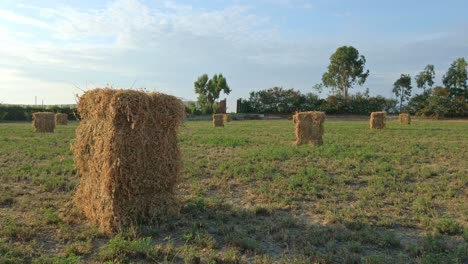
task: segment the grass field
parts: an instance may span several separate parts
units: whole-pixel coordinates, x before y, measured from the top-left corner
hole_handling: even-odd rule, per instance
[[[180,186],[182,208],[180,217],[169,223],[156,227],[132,227],[112,237],[100,233],[82,219],[70,203],[78,181],[70,149],[77,123],[58,128],[54,134],[33,133],[29,123],[0,123],[0,263],[99,263],[103,262],[250,263],[468,263],[468,121],[416,121],[410,126],[400,126],[396,121],[388,122],[386,130],[370,130],[367,122],[334,121],[325,123],[324,145],[320,147],[293,146],[294,134],[292,121],[279,121],[248,121],[228,123],[225,128],[213,128],[209,122],[185,122],[179,136],[184,163]]]

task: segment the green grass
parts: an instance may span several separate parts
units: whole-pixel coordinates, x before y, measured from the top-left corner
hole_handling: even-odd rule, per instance
[[[77,123],[58,127],[54,134],[33,133],[29,123],[0,123],[0,263],[86,263],[93,262],[246,263],[463,263],[468,261],[468,122],[440,121],[414,121],[411,126],[401,126],[396,122],[388,122],[386,130],[370,130],[367,122],[334,121],[325,123],[324,145],[319,147],[303,146],[295,147],[292,121],[247,121],[227,123],[225,128],[213,128],[209,122],[185,122],[179,136],[184,166],[179,187],[182,203],[181,216],[165,225],[133,227],[113,237],[101,234],[81,217],[70,202],[78,182],[70,149]]]

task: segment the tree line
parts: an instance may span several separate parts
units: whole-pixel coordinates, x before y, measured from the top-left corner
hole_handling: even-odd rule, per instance
[[[468,117],[468,64],[464,58],[459,58],[454,61],[442,78],[442,86],[434,87],[435,72],[434,65],[428,64],[415,78],[416,85],[423,92],[412,97],[412,77],[408,74],[403,74],[394,82],[392,92],[397,99],[390,99],[380,96],[370,97],[368,88],[364,93],[349,94],[349,90],[356,85],[363,86],[371,72],[365,68],[366,58],[357,49],[351,46],[341,46],[331,56],[327,70],[322,76],[321,83],[316,84],[313,89],[319,93],[325,88],[330,89],[330,95],[325,99],[320,99],[318,95],[312,92],[304,94],[297,90],[278,87],[257,91],[250,92],[248,99],[241,99],[241,113],[252,113],[290,114],[296,111],[318,110],[330,113],[368,114],[373,111],[386,111],[394,113],[405,112],[418,115],[436,117]],[[216,108],[215,102],[222,92],[227,96],[231,91],[223,74],[214,75],[210,80],[207,74],[203,74],[194,84],[195,91],[198,95],[197,104],[190,103],[187,110],[193,114],[209,114],[214,112]]]
[[[32,117],[32,113],[37,112],[45,112],[43,111],[58,113],[64,113],[68,114],[68,120],[75,120],[79,116],[77,112],[76,108],[57,106],[51,106],[46,108],[39,106],[30,106],[10,105],[0,104],[0,121],[31,121]]]

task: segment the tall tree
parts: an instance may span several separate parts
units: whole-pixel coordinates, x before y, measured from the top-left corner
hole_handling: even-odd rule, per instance
[[[198,94],[198,102],[202,111],[204,114],[213,112],[214,103],[219,97],[221,92],[227,95],[231,92],[231,90],[227,83],[226,78],[221,74],[217,75],[215,74],[210,80],[207,74],[204,74],[198,78],[194,83],[195,92]]]
[[[399,111],[401,114],[402,110],[403,102],[409,99],[411,95],[411,88],[412,90],[411,82],[411,78],[409,74],[401,74],[400,78],[394,83],[393,93],[399,98],[400,105],[400,109]]]
[[[416,84],[418,88],[423,89],[424,92],[426,92],[426,88],[430,88],[434,85],[434,81],[435,75],[434,65],[430,64],[428,64],[424,69],[424,70],[419,73],[415,78]]]
[[[450,89],[451,96],[457,96],[465,94],[468,94],[468,88],[467,84],[468,76],[468,64],[464,58],[457,58],[451,65],[447,72],[443,77],[443,83],[446,87]]]
[[[343,93],[346,100],[348,97],[348,90],[355,84],[363,85],[369,75],[369,70],[364,70],[366,60],[364,56],[359,54],[358,50],[351,46],[341,46],[334,52],[330,58],[330,63],[327,72],[323,73],[322,80],[323,84],[327,87],[331,87],[333,90],[337,90]]]

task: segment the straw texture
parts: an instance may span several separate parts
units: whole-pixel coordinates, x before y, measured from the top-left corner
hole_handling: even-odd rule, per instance
[[[81,122],[76,131],[76,140],[73,146],[74,160],[80,176],[80,183],[73,201],[83,212],[86,217],[104,232],[112,232],[132,224],[156,224],[178,214],[179,210],[176,189],[181,162],[180,152],[177,143],[177,130],[184,117],[184,107],[181,101],[175,97],[158,93],[149,93],[131,90],[117,90],[105,88],[88,91],[79,99],[78,110],[81,116]]]
[[[68,115],[65,113],[56,113],[55,116],[55,124],[58,125],[68,125]]]
[[[213,118],[212,122],[214,127],[224,127],[224,114],[213,114]]]
[[[55,114],[51,112],[37,112],[32,114],[32,119],[33,119],[32,123],[33,127],[36,132],[54,132],[55,126]]]
[[[295,145],[309,144],[318,146],[323,144],[323,140],[322,137],[324,133],[325,112],[312,111],[310,112],[298,112],[293,116],[293,120],[295,125],[295,132],[296,138]]]
[[[386,113],[384,112],[372,112],[370,116],[370,128],[375,129],[384,129],[386,126],[385,121],[386,123]]]

